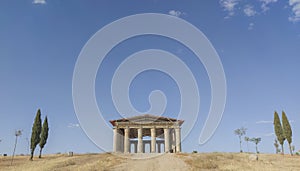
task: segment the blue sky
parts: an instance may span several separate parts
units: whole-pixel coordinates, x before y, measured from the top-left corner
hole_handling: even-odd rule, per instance
[[[39,0],[1,0],[0,5],[0,106],[0,140],[0,153],[12,154],[15,130],[22,129],[23,133],[18,142],[17,153],[28,153],[28,142],[34,117],[38,108],[41,108],[43,119],[47,114],[50,128],[50,133],[48,142],[45,147],[45,153],[51,153],[72,151],[81,153],[90,152],[102,152],[89,139],[80,127],[74,110],[72,98],[72,77],[77,58],[84,45],[99,29],[116,20],[129,15],[144,13],[159,13],[172,15],[186,20],[201,30],[212,43],[219,55],[223,65],[227,82],[227,100],[223,118],[215,134],[206,144],[199,146],[198,141],[199,135],[208,112],[210,103],[210,86],[207,74],[204,67],[189,50],[182,45],[169,39],[157,36],[141,36],[124,41],[113,49],[106,57],[102,65],[99,69],[96,81],[96,95],[99,107],[104,114],[105,120],[116,119],[120,117],[113,105],[110,94],[110,79],[114,68],[129,55],[140,50],[154,48],[163,49],[179,56],[190,68],[195,73],[201,97],[201,106],[197,122],[193,130],[183,142],[183,151],[188,152],[195,150],[206,152],[222,151],[227,152],[239,152],[238,138],[233,134],[233,130],[243,126],[248,128],[247,137],[262,137],[262,142],[258,145],[261,152],[271,153],[275,151],[273,145],[274,138],[272,121],[274,111],[285,111],[292,125],[296,150],[300,149],[299,127],[300,99],[299,55],[300,51],[300,0],[294,0],[251,0],[180,1],[161,1],[157,0],[147,1],[136,0],[132,1],[92,1],[74,0],[70,1],[54,0],[49,1]],[[135,107],[141,111],[145,111],[149,108],[148,95],[153,89],[159,89],[165,92],[168,102],[167,109],[163,116],[176,117],[180,104],[178,89],[175,82],[165,74],[158,72],[145,72],[137,77],[131,85],[130,96]],[[252,143],[249,150],[254,151],[254,147]]]

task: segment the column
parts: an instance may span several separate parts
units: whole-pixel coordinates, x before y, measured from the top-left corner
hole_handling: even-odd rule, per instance
[[[134,153],[137,153],[137,142],[134,142]]]
[[[161,143],[158,142],[157,145],[158,149],[158,153],[161,153]]]
[[[142,128],[139,128],[138,131],[138,148],[137,152],[140,153],[144,152],[143,151],[143,145],[142,132]]]
[[[181,134],[180,136],[181,132],[180,134],[180,128],[175,128],[176,140],[176,153],[181,152]]]
[[[169,135],[170,135],[169,133],[169,129],[167,128],[164,129],[164,133],[165,147],[165,152],[169,152],[170,148],[170,139]]]
[[[119,148],[118,146],[119,150],[118,151],[123,153],[124,151],[124,132],[123,134],[124,130],[123,132],[119,129]]]
[[[171,130],[171,143],[170,141],[171,145],[171,148],[173,151],[174,154],[176,151],[176,141],[175,132],[174,128],[172,129]]]
[[[124,144],[123,146],[124,136],[123,137],[122,133],[121,129],[118,129],[117,134],[118,132],[117,138],[118,136],[117,140],[118,138],[117,151],[118,152],[123,152],[123,148]]]
[[[130,154],[132,150],[131,149],[133,143],[130,141],[130,138],[129,140],[129,152]]]
[[[118,134],[118,129],[117,128],[113,128],[113,135],[114,133],[113,140],[113,152],[118,152],[118,147],[119,143],[118,138],[119,137]]]
[[[128,127],[124,129],[124,153],[129,153],[129,148],[130,144],[129,139],[129,128]]]
[[[151,153],[155,153],[156,151],[156,129],[155,128],[151,128]]]

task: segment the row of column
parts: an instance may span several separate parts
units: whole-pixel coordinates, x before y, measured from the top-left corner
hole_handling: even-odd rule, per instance
[[[161,142],[156,142],[156,144],[154,148],[151,146],[151,143],[143,141],[143,147],[142,152],[145,153],[145,148],[146,144],[147,144],[149,143],[150,147],[150,152],[152,153],[156,153],[155,147],[156,148],[157,146],[157,152],[160,153],[161,153],[161,145],[165,143]],[[133,152],[136,153],[138,152],[137,148],[138,144],[136,141],[133,141],[129,143],[134,145]],[[129,152],[131,152],[130,149],[131,149],[130,147]],[[131,145],[130,146],[131,148]]]
[[[164,128],[164,144],[165,152],[169,152],[171,148],[172,150],[176,152],[181,152],[181,141],[180,128],[171,129],[172,130],[171,138],[170,135],[170,130],[169,128]],[[113,141],[114,141],[113,147],[113,151],[116,152],[124,151],[124,153],[129,153],[130,151],[130,141],[129,136],[130,128],[125,128],[124,131],[124,138],[122,138],[122,136],[120,132],[118,132],[118,129],[114,128],[114,137]],[[138,138],[137,149],[137,153],[142,153],[144,152],[143,133],[143,128],[138,128]],[[156,153],[156,130],[155,128],[151,128],[151,143],[150,147],[151,153]],[[174,133],[173,130],[174,130],[176,131]]]

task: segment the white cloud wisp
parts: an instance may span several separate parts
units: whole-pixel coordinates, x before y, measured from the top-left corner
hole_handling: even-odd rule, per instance
[[[185,13],[177,10],[171,10],[167,13],[170,15],[177,17],[182,17],[180,16],[185,15]]]
[[[300,21],[300,0],[289,0],[289,4],[292,8],[292,12],[293,12],[292,16],[289,17],[289,21],[293,22],[297,22]]]
[[[31,3],[36,4],[46,4],[46,0],[33,0],[33,2]]]
[[[220,0],[219,2],[221,6],[224,10],[224,11],[228,12],[228,16],[225,18],[229,18],[229,17],[234,15],[235,13],[235,7],[238,5],[239,1],[240,0]]]

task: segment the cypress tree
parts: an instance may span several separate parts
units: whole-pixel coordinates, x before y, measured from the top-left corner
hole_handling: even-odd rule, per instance
[[[37,145],[40,141],[41,125],[41,113],[40,109],[38,109],[33,125],[32,129],[31,140],[30,148],[31,150],[31,155],[30,160],[32,160],[33,159],[34,151]]]
[[[287,139],[289,146],[291,156],[292,154],[293,156],[291,144],[292,142],[292,132],[290,124],[286,115],[284,111],[282,111],[282,124],[285,138]]]
[[[39,145],[40,147],[40,151],[39,158],[41,158],[42,150],[44,147],[47,141],[49,128],[48,125],[48,123],[47,116],[46,116],[42,126],[42,129],[40,139]]]
[[[277,112],[275,110],[274,117],[274,124],[273,122],[274,126],[275,134],[277,138],[277,139],[281,145],[282,150],[282,154],[284,154],[284,150],[283,146],[285,139],[285,138],[282,126],[280,120],[280,119]]]

